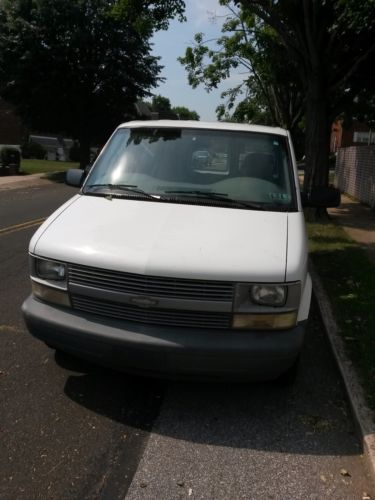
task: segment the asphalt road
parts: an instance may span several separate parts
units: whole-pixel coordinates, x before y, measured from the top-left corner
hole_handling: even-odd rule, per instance
[[[14,225],[48,216],[51,213],[73,195],[77,193],[77,189],[69,187],[61,183],[52,183],[45,185],[19,189],[0,190],[0,229]]]
[[[31,498],[75,499],[90,498],[123,498],[143,450],[148,434],[161,403],[165,383],[140,379],[100,369],[65,356],[59,355],[28,334],[21,318],[20,309],[22,302],[30,292],[27,251],[28,242],[36,228],[31,228],[0,235],[0,452],[0,499]],[[0,194],[1,229],[46,216],[77,191],[62,185],[52,185],[48,187],[7,191]]]
[[[191,498],[210,499],[303,499],[363,499],[365,493],[375,499],[372,483],[366,472],[360,444],[335,365],[324,336],[319,319],[313,310],[302,360],[301,372],[295,387],[287,389],[270,384],[241,385],[168,382],[138,378],[105,370],[54,352],[27,333],[20,314],[20,306],[30,289],[27,266],[27,244],[35,228],[23,229],[0,233],[0,499],[96,499],[164,499]],[[0,192],[0,230],[46,216],[76,191],[63,185],[53,184],[45,187]]]

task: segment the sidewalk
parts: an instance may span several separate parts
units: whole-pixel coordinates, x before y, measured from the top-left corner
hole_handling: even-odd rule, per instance
[[[45,173],[39,173],[37,174],[26,175],[10,176],[0,176],[0,191],[5,190],[32,187],[42,186],[54,182],[47,178]]]
[[[375,211],[369,207],[354,200],[343,194],[341,198],[341,204],[339,208],[329,209],[329,213],[332,217],[332,219],[338,222],[352,239],[358,242],[367,253],[371,261],[375,263]]]

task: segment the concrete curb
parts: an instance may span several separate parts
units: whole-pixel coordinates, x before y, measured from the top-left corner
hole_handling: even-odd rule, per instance
[[[335,319],[329,298],[313,265],[310,259],[309,266],[310,274],[312,278],[314,295],[317,301],[321,316],[327,335],[329,341],[346,389],[355,420],[361,434],[364,456],[370,473],[375,485],[375,416],[373,411],[371,411],[367,405],[363,389],[354,368],[345,351],[344,343],[339,333],[339,328]]]

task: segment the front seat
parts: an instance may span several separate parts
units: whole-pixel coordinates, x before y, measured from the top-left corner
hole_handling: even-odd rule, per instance
[[[253,153],[248,153],[244,158],[241,166],[240,171],[243,176],[249,177],[253,177],[265,180],[273,183],[274,165],[274,156],[270,153],[263,153],[255,152]]]

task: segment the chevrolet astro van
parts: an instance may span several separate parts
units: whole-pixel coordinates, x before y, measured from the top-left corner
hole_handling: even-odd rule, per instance
[[[66,183],[80,187],[80,191],[47,219],[34,235],[29,246],[32,293],[23,304],[23,313],[29,332],[52,347],[103,364],[129,371],[168,376],[236,377],[250,379],[268,379],[291,376],[295,373],[309,312],[312,287],[307,268],[307,242],[296,163],[289,133],[284,129],[242,124],[160,120],[127,122],[117,128],[86,177],[81,169],[67,172]],[[304,200],[312,205],[314,195]]]

